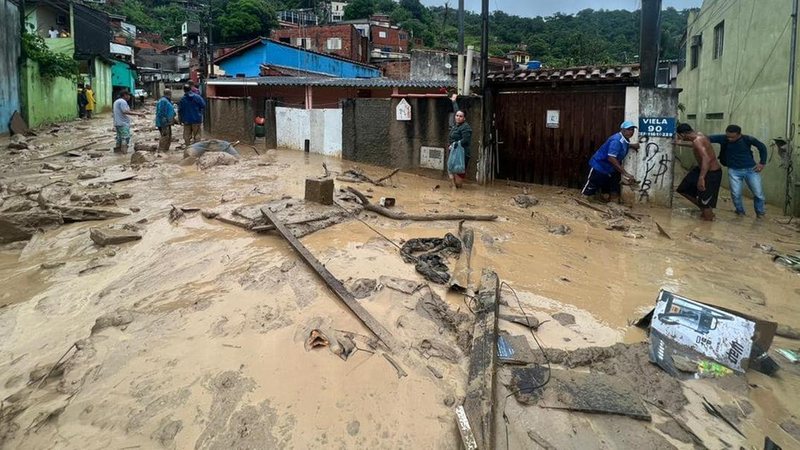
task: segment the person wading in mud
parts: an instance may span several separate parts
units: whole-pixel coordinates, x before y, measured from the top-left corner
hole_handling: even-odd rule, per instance
[[[191,144],[199,141],[204,110],[206,105],[204,99],[199,95],[192,92],[192,87],[188,84],[183,87],[184,95],[179,104],[179,109],[178,113],[180,122],[183,124],[183,136],[187,149]]]
[[[684,178],[677,189],[677,192],[686,198],[701,210],[701,219],[711,222],[715,216],[712,209],[716,207],[722,176],[722,170],[714,150],[708,137],[703,134],[692,129],[690,125],[684,123],[677,127],[677,137],[683,142],[677,141],[676,145],[691,146],[699,166],[694,167]]]
[[[466,177],[466,172],[469,168],[470,150],[472,131],[470,125],[466,123],[466,119],[464,111],[460,109],[457,102],[458,94],[452,94],[451,99],[455,116],[454,123],[451,127],[449,134],[449,143],[452,149],[457,142],[463,147],[464,151],[465,173],[451,174],[455,187],[460,189]]]
[[[119,97],[114,103],[112,107],[113,121],[116,134],[116,145],[113,152],[127,153],[131,137],[131,120],[129,116],[135,115],[136,116],[144,117],[145,113],[130,111],[129,103],[131,96],[127,90],[122,90]]]
[[[161,152],[168,152],[171,144],[172,136],[172,127],[176,116],[173,104],[172,105],[171,94],[172,94],[170,89],[165,89],[163,95],[158,101],[156,105],[156,111],[155,124],[160,133],[159,145],[158,150]]]
[[[622,164],[630,149],[638,151],[639,143],[629,143],[637,127],[631,121],[625,121],[620,126],[620,131],[609,137],[601,147],[597,150],[589,161],[590,169],[587,181],[581,193],[595,201],[618,201],[621,190],[620,183],[631,184],[636,184],[635,178],[624,169]],[[608,195],[607,199],[597,196],[598,193]]]

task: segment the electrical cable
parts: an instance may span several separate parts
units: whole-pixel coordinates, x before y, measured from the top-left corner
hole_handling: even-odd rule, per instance
[[[506,448],[509,449],[509,429],[508,431],[509,420],[506,413],[507,401],[509,397],[520,393],[527,394],[532,394],[536,391],[545,387],[550,382],[552,369],[548,355],[536,336],[531,325],[528,314],[526,313],[516,292],[506,281],[501,281],[501,288],[506,287],[514,294],[518,307],[525,318],[530,333],[542,353],[547,366],[547,374],[545,380],[532,388],[514,390],[510,389],[512,392],[505,396],[503,407],[503,416],[505,428],[506,442]],[[534,381],[537,381],[534,376]]]

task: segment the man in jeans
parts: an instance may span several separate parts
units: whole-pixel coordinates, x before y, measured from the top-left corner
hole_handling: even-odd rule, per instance
[[[155,124],[160,133],[159,145],[158,150],[161,152],[168,152],[171,144],[172,137],[172,133],[171,129],[175,119],[175,111],[171,99],[171,89],[165,89],[164,94],[158,101],[156,105],[156,111]]]
[[[179,114],[180,122],[184,125],[183,134],[187,149],[193,142],[198,142],[199,138],[205,105],[205,101],[200,95],[193,93],[191,88],[188,84],[183,87],[184,95],[179,104]]]
[[[753,137],[746,135],[742,135],[742,128],[736,125],[728,125],[725,135],[710,135],[709,140],[713,143],[720,144],[719,162],[728,167],[728,174],[731,193],[737,216],[745,216],[745,211],[742,196],[742,182],[744,181],[754,196],[754,208],[758,218],[764,217],[766,213],[765,204],[765,198],[760,174],[767,162],[768,154],[765,144]],[[759,153],[759,162],[757,165],[753,157],[752,147],[756,147]]]
[[[114,153],[127,153],[131,138],[131,120],[129,116],[135,115],[143,117],[145,113],[131,111],[128,103],[131,98],[130,94],[127,90],[123,90],[120,94],[119,98],[114,102],[112,108],[113,118],[113,122],[116,134],[116,145],[114,148]]]

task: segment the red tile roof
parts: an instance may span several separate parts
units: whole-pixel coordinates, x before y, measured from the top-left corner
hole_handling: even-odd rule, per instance
[[[639,81],[640,65],[619,65],[617,66],[589,66],[569,68],[545,68],[530,70],[516,70],[512,72],[491,72],[486,77],[495,84],[522,83],[552,83],[556,82],[565,83],[582,82],[580,83],[619,82],[629,84],[634,84]]]

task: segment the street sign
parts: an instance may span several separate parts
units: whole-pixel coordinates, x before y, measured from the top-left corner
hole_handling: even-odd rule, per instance
[[[650,117],[643,117],[639,119],[639,137],[663,137],[670,138],[674,136],[676,129],[676,118]]]

